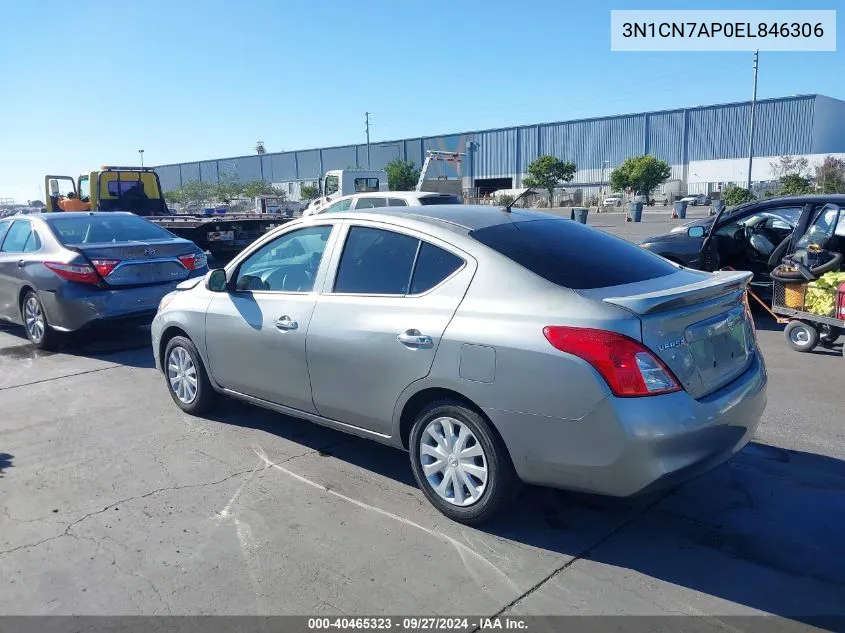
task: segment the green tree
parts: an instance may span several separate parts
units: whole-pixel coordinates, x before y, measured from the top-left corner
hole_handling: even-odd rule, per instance
[[[46,205],[43,201],[39,200],[30,200],[28,203],[30,207],[38,208],[42,208]]]
[[[412,161],[407,161],[397,158],[389,162],[385,167],[388,180],[388,186],[391,191],[412,191],[416,187],[420,174],[420,170],[415,168],[415,163]]]
[[[821,165],[816,168],[816,186],[819,191],[826,194],[845,193],[845,160],[837,158],[833,156],[827,156]]]
[[[795,173],[780,177],[780,184],[779,195],[797,195],[806,194],[811,192],[811,183],[809,179],[796,173]]]
[[[182,190],[184,198],[183,204],[193,204],[202,205],[211,202],[216,196],[216,186],[211,183],[203,181],[191,181],[183,185]]]
[[[649,195],[652,190],[669,179],[671,175],[669,164],[650,155],[630,157],[610,173],[610,184],[613,191],[622,191],[629,187],[638,195]]]
[[[166,200],[171,203],[185,204],[185,194],[184,190],[181,186],[180,188],[175,189],[164,192],[164,196]]]
[[[544,189],[549,193],[549,203],[551,207],[555,188],[564,183],[571,182],[577,170],[575,163],[563,161],[551,155],[543,155],[531,162],[527,169],[528,176],[521,181],[526,187]]]
[[[219,200],[227,203],[241,196],[243,191],[243,186],[235,176],[227,174],[220,174],[218,182],[213,187],[213,196]]]
[[[283,199],[286,198],[286,194],[282,189],[260,179],[251,181],[243,185],[242,190],[242,195],[248,198],[252,198],[264,195],[271,196],[275,196]]]
[[[723,196],[726,206],[734,206],[755,200],[756,199],[754,195],[750,190],[740,187],[731,187],[725,191]]]
[[[308,201],[313,200],[319,197],[319,190],[318,186],[314,185],[301,185],[300,190],[300,200],[304,201]]]

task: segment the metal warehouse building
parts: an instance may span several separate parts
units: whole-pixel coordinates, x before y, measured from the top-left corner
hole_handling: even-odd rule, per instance
[[[369,151],[371,169],[380,169],[397,156],[421,165],[428,149],[465,153],[460,175],[454,166],[443,165],[437,177],[463,178],[463,187],[483,192],[520,187],[529,162],[547,153],[576,163],[578,171],[570,187],[580,188],[586,193],[597,193],[611,170],[628,157],[648,153],[666,161],[672,166],[672,178],[665,190],[702,193],[718,190],[734,183],[743,184],[746,180],[751,101],[558,122],[371,143]],[[827,154],[845,155],[845,102],[820,95],[804,95],[758,101],[755,111],[753,182],[771,181],[771,160],[782,155],[804,156],[817,163]],[[223,173],[245,181],[260,179],[288,187],[291,194],[298,192],[297,183],[316,181],[326,170],[367,166],[367,145],[361,144],[236,157],[160,166],[156,168],[166,191],[195,180],[216,182]]]

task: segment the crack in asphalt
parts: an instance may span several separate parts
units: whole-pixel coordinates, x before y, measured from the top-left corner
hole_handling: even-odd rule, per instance
[[[21,388],[25,387],[64,379],[94,373],[125,367],[125,365],[117,364],[110,365],[112,366],[82,371],[65,375],[52,377],[15,385],[0,387],[0,391],[4,391],[8,390]]]
[[[555,569],[510,602],[501,608],[490,617],[494,618],[500,617],[536,592],[550,581],[556,578],[579,561],[589,557],[592,551],[605,543],[653,508],[673,492],[673,489],[667,491],[638,511],[633,514],[603,536],[576,554],[569,560]],[[469,632],[474,633],[482,627],[478,626]]]
[[[33,549],[52,541],[68,536],[75,538],[84,538],[95,543],[99,549],[101,545],[97,540],[91,537],[81,537],[72,533],[71,529],[90,518],[104,513],[116,506],[133,501],[150,497],[159,493],[218,485],[239,476],[255,473],[270,468],[267,464],[233,473],[221,479],[209,482],[160,488],[141,495],[136,495],[113,502],[96,511],[89,512],[67,525],[62,533],[31,543],[21,545],[5,550],[0,550],[0,557],[19,551]],[[329,444],[312,449],[303,453],[296,454],[276,463],[281,464],[317,453],[351,441],[350,439],[344,438]],[[18,522],[30,522],[39,521],[44,519],[20,520],[12,518],[6,507],[2,506],[3,513],[11,520]]]

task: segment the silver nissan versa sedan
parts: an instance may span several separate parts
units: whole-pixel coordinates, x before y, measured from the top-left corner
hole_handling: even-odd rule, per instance
[[[152,326],[154,355],[176,406],[192,414],[207,411],[219,393],[408,450],[414,475],[426,497],[446,516],[465,523],[485,521],[512,499],[522,482],[622,497],[683,480],[723,463],[750,441],[765,406],[767,375],[744,294],[750,273],[706,273],[683,268],[616,237],[569,220],[525,210],[469,206],[431,206],[319,215],[291,222],[261,238],[224,268],[185,282],[163,299]]]

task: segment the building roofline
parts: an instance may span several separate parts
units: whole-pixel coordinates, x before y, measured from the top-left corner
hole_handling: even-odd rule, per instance
[[[524,124],[520,124],[459,132],[443,133],[424,136],[415,136],[398,139],[386,140],[370,143],[371,147],[403,143],[407,141],[423,141],[450,136],[465,136],[479,134],[499,132],[514,129],[523,129],[577,123],[583,123],[648,115],[654,115],[747,105],[752,102],[749,100],[672,108],[666,109],[615,114],[592,117]],[[184,161],[154,166],[155,169],[207,162],[224,161],[265,156],[278,156],[289,154],[340,149],[360,146],[366,143],[348,143],[339,145],[306,148],[279,152],[268,152],[264,154],[252,154]],[[823,97],[844,103],[845,101],[816,93],[809,93],[762,99],[757,100],[757,104],[766,103],[813,99]]]

